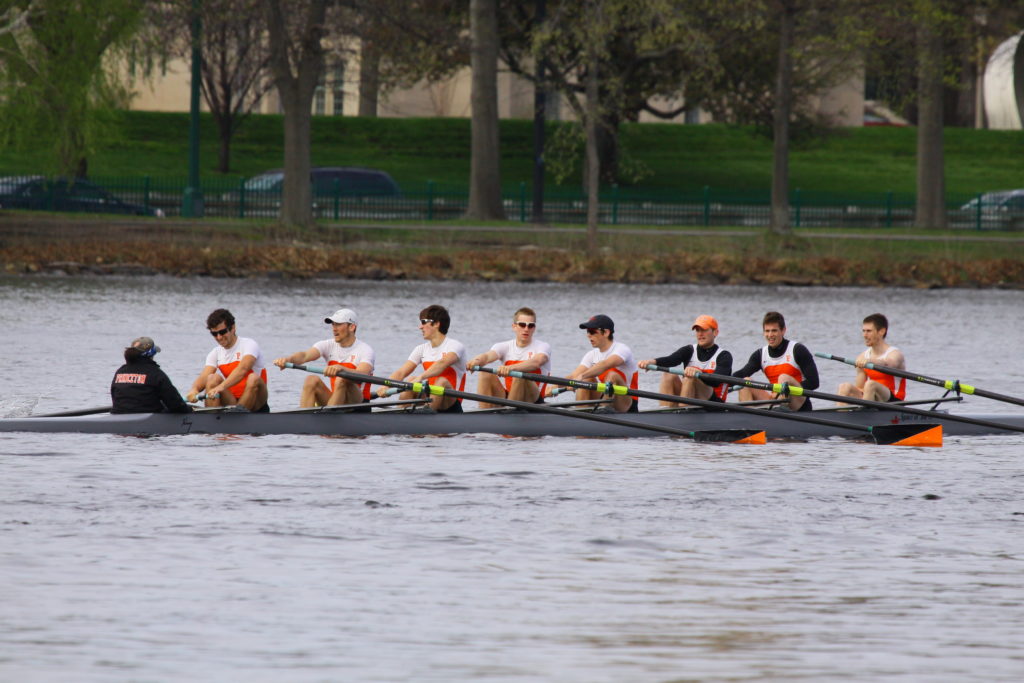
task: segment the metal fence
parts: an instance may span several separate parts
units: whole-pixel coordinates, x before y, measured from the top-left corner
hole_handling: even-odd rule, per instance
[[[717,226],[764,227],[770,223],[770,198],[768,192],[739,193],[707,187],[691,191],[649,192],[613,187],[602,190],[599,218],[602,225]],[[441,221],[461,218],[468,206],[468,189],[427,182],[418,188],[408,187],[393,195],[351,195],[336,186],[333,191],[317,193],[313,199],[313,213],[318,220],[396,220]],[[835,194],[793,190],[790,197],[790,219],[794,227],[865,228],[913,227],[915,196],[894,193],[866,194]],[[1024,190],[947,198],[947,215],[950,228],[981,230],[1024,230]],[[203,213],[206,217],[273,218],[280,214],[281,193],[247,190],[245,179],[215,179],[202,181]],[[125,202],[157,210],[168,216],[180,216],[187,183],[186,178],[124,178],[104,177],[91,180]],[[553,223],[586,223],[587,202],[582,191],[548,190],[545,195],[544,220]],[[503,201],[508,220],[532,221],[532,195],[526,183],[503,190]]]

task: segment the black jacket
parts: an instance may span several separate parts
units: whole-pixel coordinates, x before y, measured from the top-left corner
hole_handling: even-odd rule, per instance
[[[192,408],[183,399],[168,377],[152,358],[141,358],[133,362],[121,366],[116,372],[111,384],[112,413],[133,413],[166,412],[185,413],[192,412]]]

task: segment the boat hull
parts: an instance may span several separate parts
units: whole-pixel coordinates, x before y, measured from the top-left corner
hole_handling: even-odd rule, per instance
[[[0,419],[0,432],[87,433],[138,435],[234,434],[307,434],[331,436],[410,435],[485,433],[525,437],[548,436],[622,437],[664,436],[658,432],[643,428],[647,425],[692,431],[730,429],[764,429],[770,438],[860,437],[866,435],[860,427],[893,424],[942,424],[946,436],[1020,433],[944,419],[943,411],[927,417],[883,410],[815,411],[814,416],[849,424],[850,428],[822,425],[772,417],[767,414],[763,417],[736,413],[695,410],[614,415],[635,425],[624,426],[549,414],[516,411],[498,412],[481,411],[458,414],[437,414],[427,411],[360,413],[319,412],[290,413],[206,412],[187,414],[108,414],[76,417]],[[1024,429],[1024,415],[963,415]]]

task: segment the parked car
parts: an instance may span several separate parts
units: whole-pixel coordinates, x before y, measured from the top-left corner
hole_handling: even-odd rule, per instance
[[[314,214],[318,216],[329,216],[333,208],[331,200],[336,197],[364,199],[398,197],[401,193],[398,185],[388,173],[382,170],[359,167],[313,167],[310,174]],[[229,204],[228,212],[235,215],[256,216],[277,215],[280,209],[280,198],[284,182],[284,173],[282,169],[273,169],[244,181],[244,199],[238,190],[223,194],[220,200]]]
[[[960,207],[961,217],[960,223],[967,223],[972,226],[977,226],[980,216],[980,227],[987,228],[1012,229],[1024,227],[1024,189],[1015,189],[985,193],[971,200]]]
[[[41,176],[11,176],[0,178],[0,208],[55,211],[62,212],[81,212],[164,217],[164,212],[160,209],[124,201],[103,188],[87,180],[59,178],[52,179]]]

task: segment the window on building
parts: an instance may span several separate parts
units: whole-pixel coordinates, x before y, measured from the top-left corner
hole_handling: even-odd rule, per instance
[[[324,115],[326,111],[326,77],[325,73],[321,72],[314,96],[313,111],[314,115]]]
[[[332,112],[334,116],[343,116],[344,94],[344,82],[345,62],[339,61],[333,66],[332,91]]]

